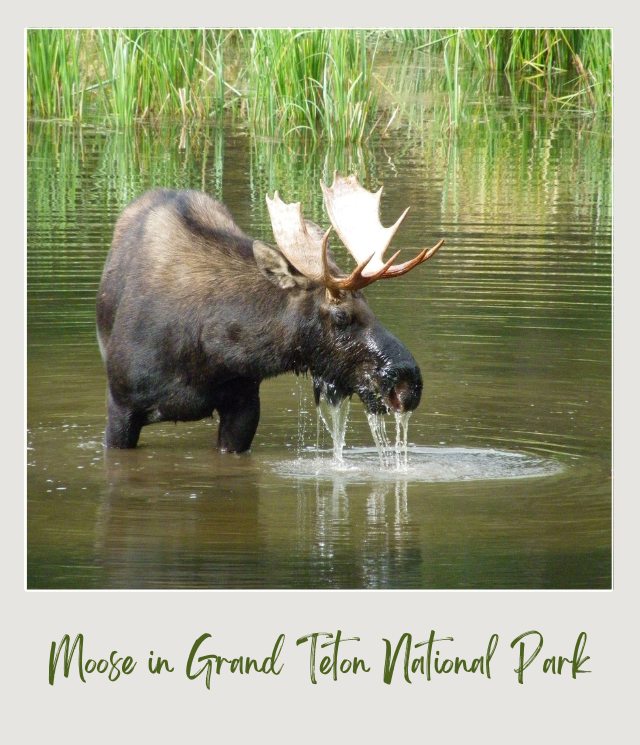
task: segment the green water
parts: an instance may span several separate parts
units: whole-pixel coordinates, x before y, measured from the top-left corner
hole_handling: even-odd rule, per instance
[[[455,136],[448,134],[417,98],[389,132],[361,149],[334,151],[254,140],[233,119],[188,132],[168,125],[117,132],[101,124],[80,127],[30,121],[28,128],[28,587],[44,588],[605,588],[611,585],[611,134],[607,121],[564,112],[545,113],[497,97],[490,112],[476,107]],[[425,386],[421,406],[410,419],[408,464],[429,470],[429,449],[438,448],[450,479],[413,479],[410,474],[351,477],[326,467],[315,476],[294,463],[331,446],[318,431],[309,380],[287,375],[262,384],[262,418],[250,455],[220,455],[213,449],[216,421],[146,426],[138,450],[105,452],[101,444],[105,422],[105,379],[94,331],[94,298],[115,220],[126,203],[151,186],[202,188],[226,202],[240,226],[253,236],[272,241],[264,194],[278,188],[286,201],[302,200],[306,216],[326,226],[319,182],[337,170],[357,171],[370,189],[384,183],[383,222],[388,225],[407,204],[413,207],[395,241],[404,258],[444,236],[447,244],[434,259],[401,279],[373,284],[365,293],[380,320],[411,349],[422,370]],[[459,448],[524,455],[549,465],[548,475],[521,478],[467,477],[460,467]],[[357,461],[360,448],[374,445],[361,404],[353,401],[345,453]],[[351,261],[338,249],[338,259],[346,270]]]

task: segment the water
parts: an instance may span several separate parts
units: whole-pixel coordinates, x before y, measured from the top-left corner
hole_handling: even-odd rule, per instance
[[[386,431],[387,415],[367,413],[367,419],[378,454],[380,466],[382,470],[392,469],[398,471],[406,470],[408,466],[408,425],[411,412],[394,412],[395,424],[395,441],[392,445]]]
[[[274,464],[275,472],[288,477],[300,479],[313,478],[326,480],[336,478],[349,481],[388,482],[400,483],[417,482],[437,483],[444,482],[507,480],[552,476],[561,473],[564,468],[557,461],[515,452],[485,448],[436,448],[411,446],[395,461],[387,461],[388,452],[381,458],[380,448],[376,444],[376,448],[356,447],[344,452],[340,460],[324,457],[329,453],[315,452],[295,461],[285,460]]]
[[[317,409],[318,420],[323,424],[330,436],[333,444],[332,455],[333,463],[339,466],[344,463],[344,459],[343,454],[346,441],[346,434],[349,416],[350,404],[350,398],[345,398],[334,404],[330,403],[324,394],[322,394]],[[319,437],[316,442],[319,444]]]
[[[607,123],[566,112],[541,114],[500,99],[453,138],[416,116],[361,150],[313,151],[252,140],[234,123],[186,133],[171,127],[114,132],[99,124],[77,128],[57,123],[28,124],[28,484],[27,583],[32,588],[302,587],[307,588],[603,588],[611,583],[611,242],[610,131]],[[101,443],[105,424],[105,380],[94,332],[94,298],[115,219],[126,202],[153,185],[200,188],[222,197],[247,233],[271,240],[263,193],[279,188],[284,199],[301,199],[309,217],[324,224],[319,179],[329,177],[336,166],[343,172],[357,168],[372,187],[384,182],[382,223],[388,224],[410,203],[411,211],[395,242],[409,254],[443,236],[447,241],[438,256],[399,280],[377,282],[364,292],[379,320],[412,350],[425,381],[422,403],[407,423],[386,417],[383,468],[362,406],[355,398],[348,416],[325,414],[329,428],[345,436],[334,441],[315,423],[312,380],[289,375],[266,381],[261,388],[262,416],[252,453],[240,457],[215,452],[216,420],[145,427],[138,450],[104,453]],[[350,260],[337,248],[337,260],[347,269]]]
[[[396,428],[396,433],[394,450],[396,470],[407,470],[408,466],[408,432],[409,422],[411,415],[411,411],[405,412],[394,412]]]
[[[392,464],[389,457],[390,446],[390,442],[386,433],[386,421],[385,416],[371,413],[366,413],[367,419],[378,454],[381,471],[390,468]]]

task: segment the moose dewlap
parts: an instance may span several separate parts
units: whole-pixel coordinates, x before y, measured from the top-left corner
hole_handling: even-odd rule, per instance
[[[146,193],[125,208],[116,225],[97,296],[97,332],[108,381],[106,447],[135,448],[142,427],[155,422],[197,420],[219,412],[218,448],[239,453],[250,448],[260,416],[259,386],[263,379],[287,372],[311,372],[315,390],[329,391],[334,402],[357,393],[369,413],[408,412],[419,406],[423,383],[417,363],[403,344],[379,324],[360,291],[373,281],[401,276],[434,255],[443,241],[401,264],[394,264],[397,254],[386,260],[383,255],[407,211],[388,229],[378,219],[381,190],[373,194],[362,187],[355,177],[335,177],[331,188],[322,184],[326,209],[333,228],[358,264],[351,274],[343,276],[331,256],[328,231],[303,218],[299,204],[285,204],[276,193],[267,202],[277,248],[248,236],[237,226],[226,206],[201,192],[158,189]]]

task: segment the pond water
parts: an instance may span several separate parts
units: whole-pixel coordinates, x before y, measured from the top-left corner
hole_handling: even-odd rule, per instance
[[[611,587],[611,137],[608,120],[552,110],[543,116],[528,106],[497,97],[490,112],[481,106],[453,136],[414,106],[381,138],[340,152],[255,140],[235,121],[188,130],[167,126],[118,131],[103,126],[32,122],[28,124],[28,318],[27,587],[32,588],[602,588]],[[413,351],[426,384],[421,404],[410,420],[406,469],[381,469],[361,403],[352,401],[342,465],[332,463],[331,440],[317,420],[310,379],[286,375],[262,384],[262,417],[251,453],[239,457],[215,452],[216,420],[145,427],[137,450],[104,452],[105,379],[94,330],[94,298],[115,220],[126,203],[151,186],[200,188],[224,200],[247,233],[272,241],[264,194],[278,188],[286,201],[302,200],[306,216],[325,225],[319,181],[336,170],[357,171],[370,189],[384,183],[383,222],[388,225],[408,204],[413,208],[395,240],[406,256],[444,236],[446,244],[436,257],[401,279],[373,284],[365,293],[378,318]],[[351,261],[338,249],[337,258],[346,270]]]

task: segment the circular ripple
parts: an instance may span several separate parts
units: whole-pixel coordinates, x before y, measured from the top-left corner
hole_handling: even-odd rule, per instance
[[[516,479],[551,476],[559,473],[564,469],[558,462],[523,453],[485,448],[439,448],[414,446],[408,448],[407,466],[386,468],[381,465],[377,450],[373,448],[354,448],[344,451],[344,462],[336,462],[329,450],[292,460],[274,463],[274,471],[282,476],[304,479],[319,478],[331,479],[337,477],[348,480],[369,481],[400,480],[430,482],[451,482],[481,480]]]

